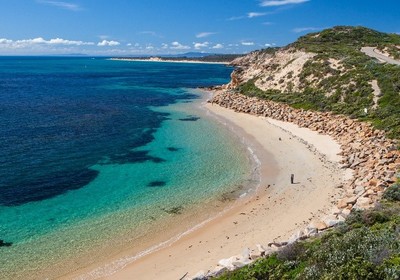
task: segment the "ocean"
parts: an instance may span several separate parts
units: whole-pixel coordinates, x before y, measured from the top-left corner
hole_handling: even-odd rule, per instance
[[[0,279],[53,279],[91,266],[100,268],[95,272],[80,279],[92,279],[117,269],[154,248],[220,213],[235,199],[256,185],[251,156],[238,139],[230,131],[200,107],[205,95],[194,88],[227,83],[233,68],[216,64],[171,63],[114,61],[103,58],[39,57],[0,57],[0,238],[3,242],[0,248]],[[107,263],[114,258],[119,265]]]

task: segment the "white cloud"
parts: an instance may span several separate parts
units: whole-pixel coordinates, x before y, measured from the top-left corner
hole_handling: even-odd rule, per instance
[[[251,12],[247,14],[247,17],[250,18],[258,17],[266,15],[266,13]]]
[[[60,38],[56,38],[48,40],[45,40],[45,39],[41,37],[36,37],[38,38],[29,39],[17,40],[13,40],[2,38],[0,39],[0,43],[3,47],[14,48],[24,48],[36,45],[56,45],[73,46],[94,45],[94,43],[92,42],[88,42],[72,40],[68,40]]]
[[[263,45],[266,47],[272,47],[276,45],[275,43],[267,43]]]
[[[254,42],[242,42],[240,43],[244,46],[253,46],[254,44]]]
[[[171,49],[181,50],[190,49],[190,47],[188,46],[183,45],[176,41],[174,42],[173,43],[172,41],[171,46],[172,44]]]
[[[324,28],[312,27],[297,27],[299,28],[294,28],[292,31],[296,33],[299,33],[309,31],[315,31],[323,29]]]
[[[211,48],[214,49],[221,49],[225,47],[221,44],[219,43],[215,45]]]
[[[208,47],[209,43],[210,42],[205,42],[201,43],[192,43],[194,44],[194,48],[196,49],[200,49],[203,48]]]
[[[202,32],[197,34],[196,33],[196,38],[202,38],[210,36],[216,34],[215,32]]]
[[[126,46],[128,46],[128,47],[133,45],[131,43],[127,43]]]
[[[81,41],[67,40],[59,38],[55,38],[57,39],[50,39],[49,41],[45,41],[45,43],[50,44],[68,45],[75,45],[79,46],[84,45],[94,45],[94,43],[92,42],[85,42]]]
[[[79,11],[83,9],[78,5],[73,3],[58,1],[41,0],[37,0],[38,3],[49,5],[64,9],[72,11]]]
[[[12,43],[13,41],[8,39],[2,38],[0,38],[0,44],[7,45]]]
[[[262,1],[260,5],[261,6],[265,7],[278,6],[293,4],[299,4],[304,3],[309,1],[311,0],[265,0],[267,1]]]
[[[161,46],[162,49],[166,49],[170,46],[168,44],[164,43],[162,43]]]
[[[246,17],[244,16],[234,16],[227,19],[227,20],[231,21],[243,19]]]
[[[112,41],[104,40],[100,42],[96,45],[99,46],[116,46],[120,45],[120,43],[116,41],[110,40]]]
[[[234,16],[230,18],[226,19],[229,21],[239,20],[249,18],[251,19],[252,18],[264,16],[269,14],[273,14],[270,12],[266,13],[254,12],[250,12],[245,15],[243,16]]]

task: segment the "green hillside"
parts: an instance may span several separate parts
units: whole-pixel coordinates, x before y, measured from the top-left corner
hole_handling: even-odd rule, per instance
[[[301,90],[283,93],[277,90],[261,90],[255,86],[256,78],[243,83],[239,87],[239,91],[244,94],[287,103],[295,107],[323,111],[331,111],[335,113],[348,115],[355,118],[372,122],[376,128],[386,130],[391,138],[400,138],[400,66],[380,63],[375,59],[368,56],[361,51],[361,47],[374,47],[380,50],[384,50],[393,57],[400,57],[400,35],[390,34],[380,32],[363,27],[357,27],[339,26],[316,33],[311,33],[300,38],[295,42],[279,50],[290,52],[298,50],[316,54],[313,58],[305,63],[299,77]],[[376,105],[374,99],[374,93],[370,83],[376,80],[381,92]],[[339,68],[332,68],[331,59],[339,63]]]

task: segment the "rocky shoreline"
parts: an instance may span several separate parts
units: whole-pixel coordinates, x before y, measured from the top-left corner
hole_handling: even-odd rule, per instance
[[[396,181],[396,171],[400,169],[400,152],[397,148],[399,142],[387,138],[384,131],[376,130],[370,124],[358,121],[342,115],[337,115],[327,112],[308,111],[291,107],[285,104],[264,100],[254,97],[248,97],[241,94],[231,92],[221,87],[213,88],[214,96],[209,102],[235,111],[292,123],[304,128],[308,128],[321,134],[329,135],[341,145],[341,168],[352,170],[352,178],[342,185],[337,186],[341,191],[341,197],[333,208],[331,214],[317,222],[311,223],[304,229],[297,232],[285,242],[272,242],[264,246],[258,243],[254,249],[246,249],[242,254],[225,259],[221,259],[214,270],[206,272],[201,271],[192,279],[205,279],[218,275],[226,270],[232,270],[248,264],[259,258],[270,254],[293,242],[314,236],[346,219],[352,209],[367,209],[372,207],[378,202],[386,188]]]

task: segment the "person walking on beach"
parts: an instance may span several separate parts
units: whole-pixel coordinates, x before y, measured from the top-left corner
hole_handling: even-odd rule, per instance
[[[291,179],[290,177],[291,184],[294,184],[294,174],[291,174]]]

